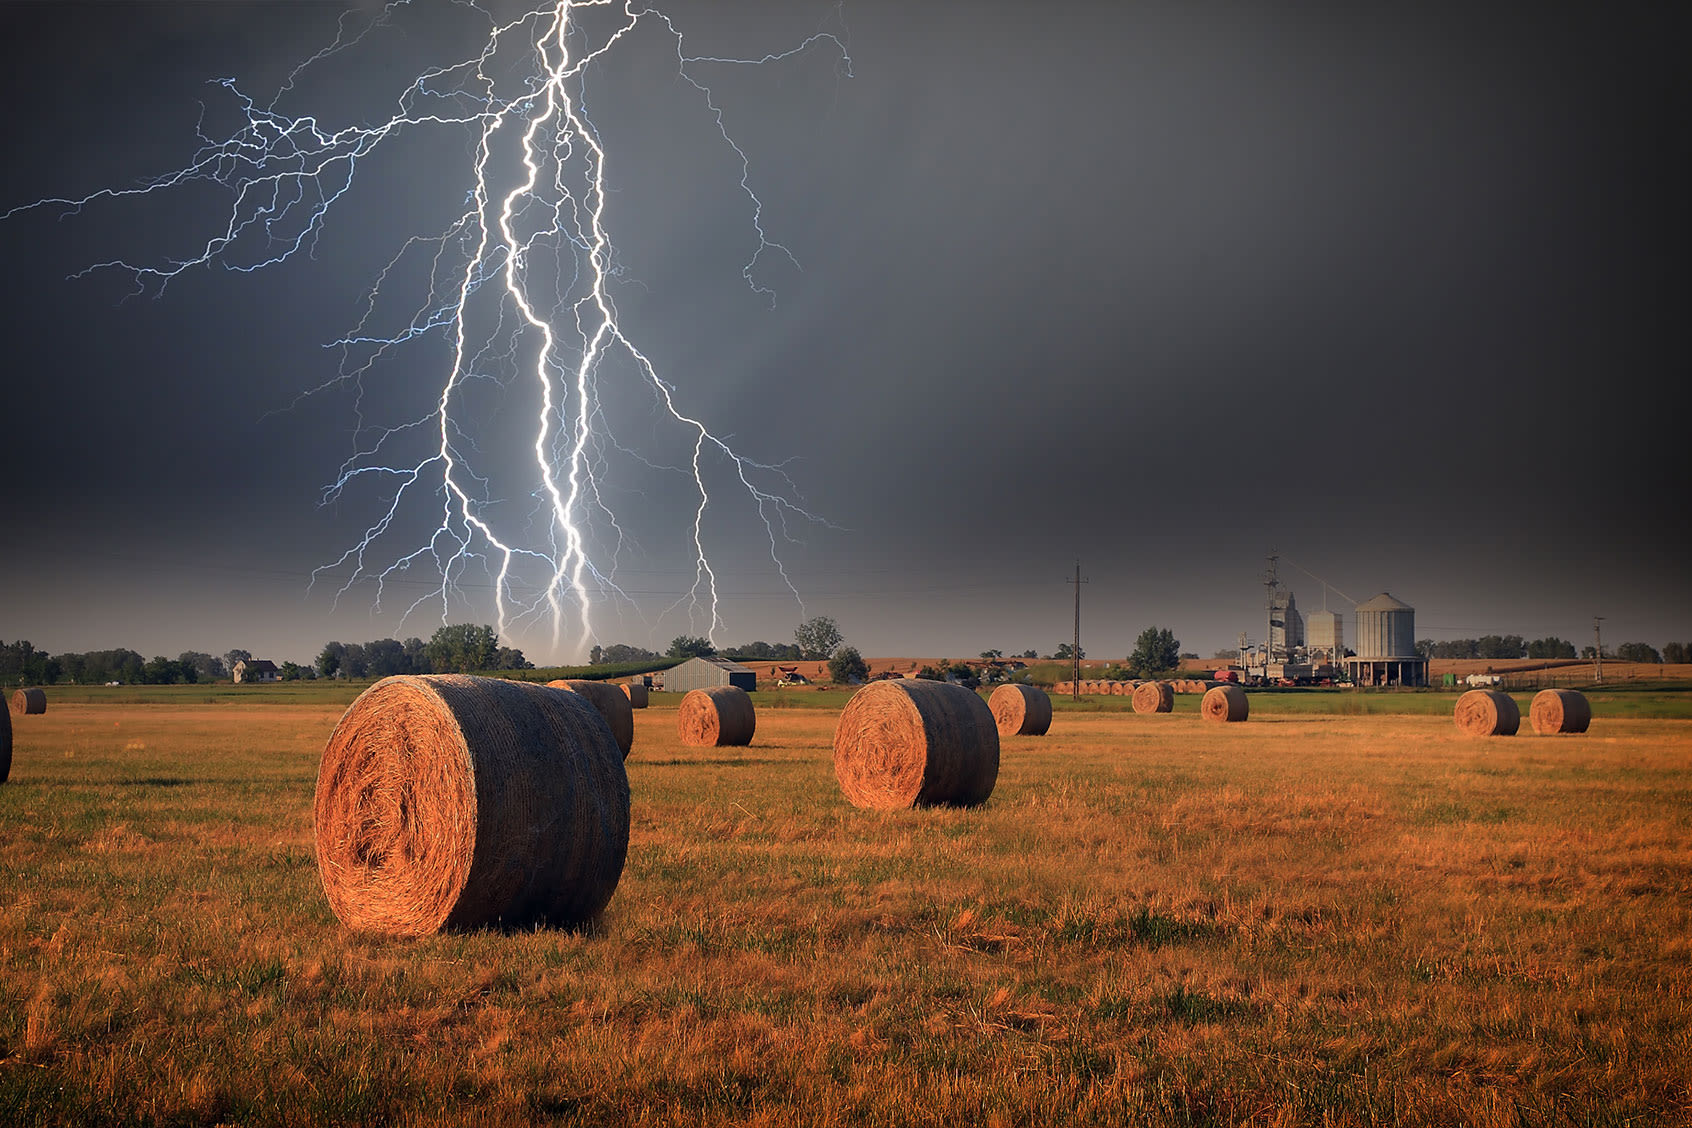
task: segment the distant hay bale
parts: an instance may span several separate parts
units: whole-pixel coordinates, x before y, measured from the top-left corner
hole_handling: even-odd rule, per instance
[[[608,904],[624,868],[629,836],[629,786],[620,752],[607,724],[585,697],[534,684],[456,675],[386,677],[361,694],[345,712],[324,749],[315,792],[314,827],[319,872],[329,904],[342,923],[356,930],[410,936],[493,925],[508,928],[584,922]]]
[[[936,805],[973,806],[984,802],[992,792],[999,770],[1000,740],[993,714],[978,694],[955,684],[923,681],[886,681],[871,684],[853,695],[839,718],[833,741],[835,770],[847,800],[857,807],[883,809]]]
[[[1531,702],[1529,714],[1532,727],[1537,734],[1582,733],[1587,731],[1591,718],[1591,709],[1588,699],[1577,690],[1545,689],[1537,693]]]
[[[1111,684],[1111,694],[1114,696],[1131,696],[1133,690],[1133,686],[1131,682],[1123,681],[1113,681]]]
[[[1139,714],[1168,713],[1173,710],[1174,696],[1173,689],[1167,681],[1144,681],[1134,689],[1131,700],[1133,711]]]
[[[1073,683],[1068,681],[1060,681],[1055,684],[1053,690],[1056,694],[1065,695],[1073,694]]]
[[[643,709],[649,706],[649,687],[643,682],[638,683],[624,683],[621,687],[629,702],[632,709]]]
[[[1206,691],[1201,701],[1200,712],[1205,719],[1218,722],[1242,722],[1248,719],[1249,703],[1246,693],[1240,688],[1232,685],[1220,685]]]
[[[13,735],[9,710],[0,712],[0,783],[4,783],[8,779],[12,758]]]
[[[678,711],[678,730],[683,744],[696,747],[731,746],[748,746],[754,737],[756,721],[754,705],[746,691],[734,686],[718,686],[689,691],[683,698]]]
[[[588,700],[606,721],[625,759],[630,754],[634,733],[631,699],[621,689],[606,682],[580,679],[549,681],[548,688],[562,689],[579,694]]]
[[[996,688],[989,697],[987,703],[1000,735],[1043,735],[1048,732],[1052,719],[1052,706],[1050,698],[1038,687],[1017,683],[1007,683]]]
[[[10,712],[20,715],[44,714],[46,710],[46,696],[43,690],[39,688],[17,689],[10,697]]]
[[[1454,716],[1456,727],[1466,735],[1474,736],[1513,735],[1518,731],[1520,719],[1519,708],[1514,699],[1502,692],[1484,689],[1475,689],[1463,693],[1456,702]]]

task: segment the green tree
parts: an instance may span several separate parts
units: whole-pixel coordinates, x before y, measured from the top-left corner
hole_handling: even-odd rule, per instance
[[[849,646],[841,646],[827,664],[831,680],[837,684],[847,684],[864,681],[869,675],[868,665],[857,650]]]
[[[334,678],[340,671],[346,647],[338,641],[329,641],[321,650],[315,661],[315,667],[321,676],[327,678]]]
[[[1528,658],[1547,659],[1567,658],[1572,659],[1576,657],[1576,651],[1574,645],[1553,635],[1528,642],[1526,650]]]
[[[1180,660],[1180,644],[1169,629],[1152,626],[1145,629],[1139,634],[1134,651],[1127,658],[1127,666],[1136,672],[1136,676],[1149,677],[1178,668]]]
[[[1648,644],[1641,642],[1627,642],[1619,645],[1616,649],[1616,656],[1623,661],[1658,664],[1662,662],[1662,657],[1656,649]]]
[[[1052,655],[1053,660],[1066,661],[1071,661],[1077,658],[1084,659],[1086,655],[1084,647],[1077,652],[1070,642],[1059,643]]]
[[[603,663],[604,659],[604,648],[600,645],[596,644],[591,648],[589,658],[589,664],[597,666]]]
[[[997,660],[1003,657],[1003,651],[998,649],[984,650],[978,654],[981,659],[990,661]]]
[[[795,629],[794,638],[800,650],[800,657],[806,660],[825,659],[835,652],[845,641],[833,618],[825,616],[816,616],[801,624]]]
[[[279,668],[281,680],[286,681],[297,681],[302,680],[302,667],[292,661],[284,661]]]
[[[1662,651],[1663,660],[1667,663],[1680,664],[1686,663],[1692,660],[1689,656],[1689,648],[1686,643],[1676,642],[1670,642],[1665,644]]]
[[[498,637],[492,625],[454,624],[438,628],[423,648],[434,673],[469,673],[493,669],[498,649]]]
[[[673,639],[667,652],[668,656],[672,658],[687,659],[697,657],[709,657],[716,654],[716,649],[707,638],[692,636],[679,636]]]
[[[647,649],[619,643],[606,646],[603,653],[603,662],[610,664],[618,664],[639,661],[653,660],[659,657],[655,652]]]

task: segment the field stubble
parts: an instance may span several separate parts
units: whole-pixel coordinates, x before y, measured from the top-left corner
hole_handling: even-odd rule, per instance
[[[1220,730],[1191,714],[1064,713],[1046,738],[1005,738],[997,790],[982,809],[873,812],[848,807],[831,773],[831,711],[764,711],[750,749],[683,748],[672,708],[637,711],[629,865],[603,922],[592,932],[467,933],[400,942],[346,933],[323,902],[312,853],[311,802],[318,755],[340,709],[321,705],[205,707],[68,704],[19,725],[13,781],[0,789],[0,1123],[203,1123],[1100,1124],[1690,1124],[1692,1109],[1692,723],[1598,718],[1587,736],[1462,739],[1445,716],[1270,716]]]

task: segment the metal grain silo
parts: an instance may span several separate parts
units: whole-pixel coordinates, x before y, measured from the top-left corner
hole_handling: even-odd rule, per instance
[[[1356,657],[1368,659],[1401,659],[1417,657],[1414,623],[1414,609],[1385,592],[1356,606],[1357,632]]]

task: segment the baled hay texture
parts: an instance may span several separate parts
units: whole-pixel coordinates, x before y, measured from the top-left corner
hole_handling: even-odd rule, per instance
[[[1466,692],[1459,697],[1454,710],[1455,725],[1463,734],[1474,736],[1513,735],[1518,731],[1520,719],[1519,708],[1514,699],[1506,694],[1492,690],[1477,689]]]
[[[926,681],[885,681],[871,684],[853,695],[839,718],[833,741],[835,770],[846,798],[855,806],[882,809],[935,805],[973,806],[986,801],[993,789],[999,769],[1000,742],[992,711],[976,693],[956,684]]]
[[[1537,693],[1530,704],[1530,721],[1535,732],[1539,734],[1582,733],[1587,731],[1591,718],[1591,709],[1587,697],[1575,690],[1546,689]]]
[[[0,783],[4,783],[8,779],[12,758],[12,746],[13,742],[12,727],[9,711],[0,711]]]
[[[319,872],[330,907],[352,929],[399,935],[416,935],[493,925],[509,928],[585,922],[606,907],[619,881],[628,849],[630,790],[622,759],[609,727],[585,697],[534,684],[456,675],[387,677],[364,692],[345,712],[325,747],[315,792],[314,825]]]
[[[1220,722],[1241,722],[1248,719],[1249,705],[1246,693],[1237,686],[1223,685],[1206,691],[1201,701],[1200,710],[1205,719]]]
[[[999,685],[988,698],[988,706],[1000,735],[1045,735],[1049,729],[1052,719],[1052,705],[1049,697],[1037,687],[1019,683]]]
[[[634,733],[631,701],[618,687],[601,681],[573,679],[547,682],[549,688],[562,689],[579,694],[587,699],[606,721],[625,759],[630,754]]]
[[[746,691],[732,685],[693,690],[685,695],[678,710],[678,729],[682,743],[689,746],[700,747],[749,745],[754,737],[756,720],[754,705]]]
[[[1172,711],[1174,699],[1174,691],[1167,681],[1145,681],[1135,688],[1132,695],[1132,708],[1137,714],[1168,713]]]
[[[631,708],[638,709],[648,708],[649,702],[649,687],[643,683],[624,683],[621,688],[628,699]]]
[[[10,698],[10,712],[22,715],[44,714],[46,709],[46,696],[43,690],[39,688],[17,689]]]
[[[1126,681],[1116,681],[1111,683],[1111,691],[1113,696],[1131,696],[1134,688],[1133,683]]]
[[[1073,683],[1066,681],[1060,681],[1054,685],[1053,690],[1055,694],[1064,695],[1072,694],[1073,690]]]

